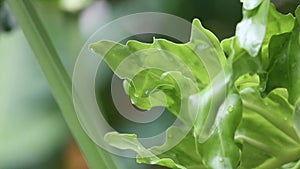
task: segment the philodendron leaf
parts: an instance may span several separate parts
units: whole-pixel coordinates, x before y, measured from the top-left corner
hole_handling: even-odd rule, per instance
[[[187,112],[185,104],[189,95],[197,93],[210,83],[211,79],[215,77],[223,68],[225,63],[225,56],[216,37],[210,32],[203,28],[199,20],[195,19],[192,25],[191,41],[185,44],[176,44],[166,40],[159,39],[155,39],[152,44],[143,43],[136,41],[129,41],[125,46],[118,43],[109,41],[101,41],[91,45],[91,49],[96,53],[101,55],[111,68],[120,78],[125,80],[126,90],[132,101],[137,107],[147,110],[155,106],[165,106],[174,114],[178,116],[179,112]]]
[[[193,22],[190,42],[183,44],[177,44],[161,39],[154,39],[152,44],[130,41],[125,45],[109,41],[102,41],[91,45],[91,49],[96,53],[101,55],[110,67],[124,82],[124,87],[133,104],[142,109],[148,110],[155,106],[163,106],[167,108],[189,127],[193,127],[182,141],[175,145],[171,144],[185,133],[182,128],[172,126],[168,129],[166,142],[161,146],[146,148],[140,143],[136,135],[128,134],[108,133],[105,138],[112,146],[122,149],[130,149],[137,152],[137,161],[142,163],[159,165],[177,169],[199,169],[203,168],[232,169],[238,168],[245,169],[254,168],[263,169],[296,167],[300,164],[294,162],[300,158],[300,42],[299,22],[300,6],[296,11],[296,20],[291,14],[285,15],[278,13],[274,5],[268,0],[244,0],[243,11],[243,20],[237,25],[236,36],[222,41],[222,50],[218,40],[212,33],[202,27],[197,19]],[[264,99],[260,93],[266,94]],[[224,52],[228,55],[228,60],[225,56]]]
[[[295,20],[295,26],[293,32],[275,36],[273,36],[270,42],[269,49],[270,62],[270,66],[268,70],[268,76],[266,79],[266,87],[265,92],[268,93],[274,89],[279,87],[286,88],[289,94],[289,100],[292,104],[296,103],[300,96],[300,87],[299,89],[300,83],[300,43],[299,39],[300,35],[300,28],[297,22]]]
[[[248,73],[253,74],[259,72],[263,72],[262,63],[261,57],[251,57],[248,52],[239,45],[237,37],[227,39],[223,40],[221,44],[224,51],[229,57],[228,60],[232,73],[233,78],[231,79],[236,80],[241,76]]]
[[[199,20],[195,19],[192,25],[192,33],[190,42],[183,44],[176,44],[166,40],[156,38],[152,44],[144,43],[136,41],[128,41],[125,46],[115,42],[107,41],[100,41],[89,46],[96,53],[101,55],[115,73],[122,79],[131,80],[136,73],[145,69],[154,68],[160,69],[164,72],[173,71],[180,71],[184,76],[189,78],[196,82],[201,89],[210,82],[210,76],[216,75],[221,69],[221,67],[216,67],[215,74],[208,74],[207,70],[207,66],[215,66],[218,61],[219,65],[223,66],[225,62],[225,57],[217,39],[214,35],[207,30],[203,28]]]
[[[238,39],[238,41],[241,47],[245,49],[251,56],[255,56],[258,54],[262,44],[266,31],[266,27],[268,15],[268,11],[269,5],[270,4],[269,0],[262,0],[259,5],[254,5],[258,7],[249,10],[244,8],[243,11],[243,19],[237,26],[236,31],[236,35]],[[253,0],[245,0],[244,3],[248,4],[248,2],[246,1],[251,1]],[[256,3],[257,4],[260,2]]]
[[[298,97],[298,99],[295,107],[294,120],[295,127],[299,137],[300,139],[300,122],[299,124],[300,120],[300,101]],[[298,22],[298,26],[299,26],[300,26],[300,5],[299,5],[296,10],[295,12],[296,18]],[[298,27],[298,37],[300,40],[299,30],[300,28]],[[300,43],[298,39],[298,44]]]
[[[235,131],[240,121],[242,114],[242,103],[240,98],[238,94],[230,93],[226,98],[219,108],[217,114],[215,118],[215,122],[211,134],[204,142],[200,142],[198,146],[199,151],[203,159],[204,164],[209,168],[228,169],[232,169],[237,168],[239,162],[240,156],[240,151],[234,140]]]
[[[249,21],[251,19],[251,26],[247,27],[241,26],[243,29],[237,29],[236,36],[222,41],[222,47],[225,52],[229,57],[228,62],[230,63],[233,74],[233,79],[236,79],[242,75],[249,73],[254,74],[256,73],[261,74],[265,73],[268,65],[272,66],[272,62],[269,55],[269,45],[270,41],[273,36],[287,33],[292,31],[294,24],[294,19],[291,14],[285,15],[279,13],[273,4],[269,4],[268,11],[266,7],[266,11],[261,11],[264,15],[264,17],[268,17],[265,22],[257,23],[252,20],[263,18],[255,18],[260,15],[256,14],[247,16]],[[247,29],[252,29],[258,31],[256,27],[260,27],[266,32],[262,35],[256,34],[251,35],[245,34],[245,32],[250,33],[251,31]],[[247,24],[243,22],[249,22],[244,20],[239,24]],[[259,10],[263,7],[258,7],[254,10]],[[249,43],[245,48],[246,44],[242,44],[245,43]],[[253,36],[253,38],[244,36]],[[258,40],[254,37],[261,38]],[[261,30],[260,33],[264,33]],[[251,55],[254,56],[256,57],[251,57]],[[239,32],[243,30],[244,32]],[[249,1],[245,1],[245,3]],[[255,55],[251,54],[255,53]],[[249,41],[247,42],[246,39]]]
[[[295,107],[294,118],[295,129],[297,133],[299,138],[300,138],[300,122],[299,124],[300,120],[300,102],[299,100]]]
[[[271,37],[275,35],[278,35],[290,32],[293,30],[294,24],[294,17],[290,14],[285,15],[278,12],[276,9],[274,4],[270,3],[268,14],[268,16],[266,26],[266,33],[263,41],[262,52],[264,62],[269,59],[268,54],[268,48],[270,41]]]
[[[295,12],[296,18],[298,22],[298,25],[300,25],[300,5],[299,5],[296,10]]]
[[[188,116],[187,107],[187,101],[189,96],[198,92],[197,84],[196,84],[190,79],[183,76],[181,72],[175,71],[164,72],[160,70],[154,69],[148,69],[138,73],[130,82],[127,86],[128,86],[128,92],[133,104],[142,109],[149,109],[155,106],[162,106],[166,107],[174,114],[182,120],[188,125],[192,125],[193,118]]]
[[[155,39],[152,44],[143,43],[135,41],[130,41],[125,45],[109,41],[101,41],[90,46],[93,51],[101,55],[116,75],[125,80],[124,83],[125,90],[130,97],[132,102],[138,107],[144,109],[149,109],[155,106],[165,106],[174,114],[189,126],[194,124],[195,117],[197,112],[188,111],[189,96],[193,95],[204,89],[211,83],[217,86],[217,82],[212,83],[210,79],[219,79],[216,77],[225,73],[222,71],[225,66],[225,56],[217,39],[212,33],[203,28],[198,19],[195,19],[192,25],[192,31],[190,43],[182,44],[176,44],[165,40]],[[183,141],[168,151],[160,155],[154,155],[163,148],[168,147],[170,140],[167,140],[163,146],[149,149],[142,148],[135,135],[131,135],[114,133],[108,133],[105,139],[113,146],[123,149],[130,149],[135,151],[139,154],[138,162],[165,166],[173,168],[198,168],[203,168],[202,159],[197,151],[198,140],[195,141],[193,134],[189,134]],[[217,117],[220,124],[214,132],[214,136],[210,139],[214,142],[221,142],[229,137],[229,140],[233,141],[233,131],[231,130],[225,132],[220,127],[225,124],[222,120],[231,119],[231,115],[227,119],[227,112],[223,111],[216,116],[210,119],[214,122]],[[224,157],[226,165],[221,165],[225,162],[221,162],[215,166],[221,166],[225,167],[228,163],[232,166],[236,166],[238,157],[236,149],[231,147],[236,146],[230,141],[226,147],[222,146],[226,151],[217,152],[218,147],[213,151],[218,153],[218,157]],[[226,95],[223,89],[227,87],[227,82],[218,81],[222,83],[222,88],[220,94],[221,101],[218,105],[218,108],[222,104]],[[206,165],[212,167],[213,153],[210,153],[204,161]],[[175,135],[181,132],[179,128],[169,128],[168,135]],[[215,125],[213,123],[207,127],[209,128]],[[233,149],[231,154],[226,152]],[[225,137],[217,135],[218,132]],[[234,127],[235,125],[229,125]]]
[[[260,5],[263,1],[264,0],[244,0],[243,3],[243,8],[247,10],[251,10],[254,9]]]
[[[184,137],[184,139],[180,142],[173,148],[169,147],[174,140],[177,140],[177,137],[181,137],[181,135],[185,133],[179,128],[175,127],[170,127],[167,132],[167,140],[162,146],[154,147],[147,149],[139,142],[136,135],[132,134],[121,134],[114,132],[106,134],[105,139],[111,145],[121,149],[129,149],[135,151],[137,154],[137,162],[141,163],[150,164],[154,164],[172,168],[173,169],[205,169],[204,165],[202,164],[201,157],[197,152],[194,138],[191,133]]]
[[[243,117],[235,137],[242,145],[242,155],[240,168],[244,169],[253,168],[277,168],[286,163],[300,158],[300,140],[297,136],[293,126],[293,108],[287,101],[285,97],[284,97],[276,91],[272,92],[267,98],[262,98],[257,90],[253,88],[247,88],[240,91],[243,103]]]
[[[269,41],[273,35],[281,34],[292,31],[294,20],[292,14],[284,15],[278,12],[277,11],[274,5],[269,2],[269,0],[255,0],[257,1],[249,0],[245,0],[243,7],[244,8],[243,13],[243,20],[237,25],[236,34],[239,43],[241,47],[247,51],[251,56],[258,56],[262,46],[263,57],[263,63],[268,61],[268,54],[267,50]]]

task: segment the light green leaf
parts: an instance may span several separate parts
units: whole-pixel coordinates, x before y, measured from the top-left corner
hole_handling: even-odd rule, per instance
[[[263,63],[266,64],[268,58],[267,49],[269,41],[273,35],[281,34],[284,33],[289,32],[293,29],[294,21],[292,14],[284,15],[278,12],[273,4],[270,4],[269,0],[259,1],[253,1],[249,0],[244,2],[244,6],[243,19],[237,26],[236,34],[239,43],[241,47],[248,51],[251,56],[255,56],[259,54],[261,47],[263,47],[262,51],[263,53]]]
[[[294,118],[295,129],[297,133],[299,138],[300,138],[300,122],[299,124],[300,120],[300,103],[299,100],[295,107]]]
[[[144,109],[149,109],[155,106],[165,106],[185,123],[194,127],[192,132],[178,145],[166,152],[159,154],[162,149],[170,146],[170,137],[163,146],[146,149],[139,143],[135,135],[112,133],[108,134],[106,138],[113,146],[123,149],[130,149],[138,152],[138,161],[142,163],[156,164],[173,168],[246,168],[276,168],[300,158],[300,149],[299,126],[297,121],[300,117],[299,108],[292,106],[298,101],[300,93],[299,27],[292,15],[284,15],[277,12],[274,5],[270,5],[269,0],[244,1],[244,17],[237,27],[236,36],[222,41],[222,50],[216,37],[210,32],[204,29],[198,20],[193,21],[191,41],[185,44],[175,44],[166,40],[155,40],[152,44],[130,41],[125,45],[108,41],[102,41],[91,45],[92,50],[101,55],[115,73],[121,78],[125,80],[124,87],[132,102],[138,107]],[[169,136],[179,134],[181,129],[177,128],[171,128],[167,131]],[[207,71],[207,67],[219,65],[213,72]],[[260,92],[271,93],[266,98],[262,98]],[[223,50],[229,56],[226,62]],[[254,88],[260,83],[259,90]],[[288,93],[282,89],[277,88],[287,88]],[[240,94],[236,92],[236,88],[240,89]],[[300,16],[297,8],[296,15]],[[188,149],[197,151],[183,151]]]
[[[200,169],[205,168],[202,163],[201,158],[196,149],[194,138],[191,134],[188,134],[181,142],[171,149],[169,150],[170,143],[178,139],[175,137],[179,137],[184,133],[180,128],[174,127],[170,127],[167,132],[167,140],[162,146],[154,147],[147,149],[139,142],[136,135],[132,134],[121,134],[114,132],[106,134],[105,139],[111,145],[121,149],[129,149],[134,151],[138,154],[137,158],[138,163],[153,164],[169,167],[173,169]],[[168,150],[168,151],[164,152],[164,150]]]
[[[237,166],[237,162],[239,158],[239,152],[233,140],[234,130],[239,120],[240,115],[237,113],[228,113],[227,109],[230,104],[238,104],[235,96],[228,96],[228,101],[224,102],[226,95],[226,90],[230,76],[225,80],[222,70],[225,66],[225,56],[217,39],[213,34],[203,28],[198,20],[194,20],[192,30],[191,41],[185,44],[175,44],[165,40],[156,40],[151,44],[147,44],[135,41],[129,41],[125,46],[114,42],[106,41],[102,41],[91,45],[91,49],[95,52],[101,55],[111,68],[120,78],[125,79],[125,88],[131,99],[134,104],[143,109],[149,109],[154,106],[165,106],[181,119],[188,125],[192,125],[198,110],[192,111],[188,111],[189,96],[193,95],[202,90],[208,96],[202,101],[211,101],[214,96],[218,97],[215,112],[210,115],[210,124],[199,123],[197,122],[195,131],[199,133],[198,128],[205,127],[212,131],[212,137],[209,137],[209,141],[221,143],[223,140],[230,141],[225,145],[221,145],[221,152],[219,146],[215,146],[213,151],[206,156],[204,162],[208,167],[219,166],[225,168],[229,166]],[[161,165],[165,163],[173,166],[180,167],[169,161],[164,159],[154,163]],[[145,163],[153,163],[156,159],[145,160],[141,151],[139,161]],[[217,153],[217,156],[225,160],[214,164],[213,153]],[[188,163],[178,162],[184,166],[198,166],[191,161]],[[199,137],[194,138],[192,136],[193,143],[198,143]],[[201,157],[193,159],[200,165]],[[213,72],[207,72],[208,67],[214,67]],[[124,143],[111,143],[117,147]],[[215,88],[217,91],[210,92],[209,88]],[[184,155],[179,161],[186,156],[187,152],[180,152]],[[131,147],[122,146],[136,151],[139,151]],[[203,118],[205,119],[209,112],[208,110]],[[135,146],[139,146],[136,142],[132,140]],[[224,121],[230,121],[227,126]],[[122,135],[128,138],[133,136]],[[179,116],[179,111],[184,113]],[[222,130],[223,127],[230,130]],[[203,152],[209,151],[204,148]],[[176,151],[172,148],[170,152]],[[217,111],[220,106],[220,112]],[[202,114],[198,115],[200,119]],[[210,79],[214,79],[212,83]],[[167,142],[164,146],[168,146]],[[168,129],[173,131],[174,129]]]
[[[265,68],[268,64],[269,58],[268,53],[269,53],[268,49],[271,38],[275,35],[278,35],[290,32],[293,30],[294,24],[294,17],[290,14],[285,15],[278,12],[275,7],[274,4],[271,3],[269,7],[267,26],[266,33],[263,41],[262,50],[262,60],[264,67]]]
[[[161,70],[153,69],[146,69],[146,70],[139,72],[130,82],[127,86],[128,86],[129,95],[131,99],[133,104],[142,109],[149,109],[156,106],[162,106],[166,107],[174,114],[179,117],[189,125],[191,125],[191,119],[187,113],[187,100],[189,96],[198,92],[197,85],[190,79],[183,76],[181,72],[176,71],[162,72]]]
[[[204,163],[208,168],[229,169],[233,169],[237,168],[239,162],[240,156],[240,151],[234,140],[235,131],[240,121],[242,114],[242,103],[238,94],[233,93],[228,95],[226,99],[219,108],[215,120],[212,133],[203,143],[199,142],[199,151],[203,159]]]
[[[241,168],[249,169],[247,168],[277,168],[288,162],[299,159],[300,155],[300,141],[293,127],[293,107],[287,102],[286,98],[282,97],[277,91],[272,92],[267,98],[262,99],[258,91],[253,88],[246,88],[240,92],[243,102],[243,118],[235,136],[236,140],[241,142],[242,146],[242,156],[240,169]],[[254,157],[253,154],[257,154]]]
[[[228,61],[230,66],[230,70],[232,71],[233,80],[236,80],[241,76],[248,73],[253,74],[259,72],[263,72],[262,63],[261,57],[251,57],[248,52],[239,45],[237,37],[227,39],[223,40],[221,44],[223,49],[228,56],[229,56]]]
[[[241,47],[245,49],[251,56],[255,56],[259,53],[261,46],[263,42],[266,31],[266,27],[268,18],[269,0],[263,0],[263,2],[257,7],[251,10],[243,9],[243,20],[237,25],[236,30],[236,35],[238,39],[238,41]]]
[[[298,23],[299,26],[300,24],[300,5],[299,5],[296,10],[295,13]]]
[[[259,6],[263,1],[264,0],[244,0],[243,3],[243,8],[247,10],[251,10]]]
[[[111,68],[120,78],[128,80],[133,78],[134,75],[144,69],[155,68],[163,70],[164,72],[173,71],[180,71],[184,76],[189,78],[196,82],[201,89],[208,84],[210,80],[205,66],[213,65],[217,62],[221,62],[218,64],[224,65],[225,61],[225,56],[216,37],[211,33],[203,28],[199,20],[195,19],[193,23],[192,30],[191,41],[185,44],[176,44],[166,40],[156,38],[152,44],[143,43],[136,41],[128,41],[125,46],[115,42],[107,41],[101,41],[91,45],[90,48],[96,53],[101,55]],[[215,75],[219,72],[221,67],[215,70]],[[197,55],[201,53],[201,57]],[[208,56],[210,57],[203,57]]]
[[[177,44],[161,39],[155,39],[152,44],[143,43],[135,41],[129,41],[125,46],[118,43],[109,41],[100,41],[90,46],[93,51],[101,55],[111,68],[120,78],[125,80],[126,91],[129,95],[133,103],[139,108],[147,110],[155,106],[165,106],[174,114],[178,116],[179,112],[187,113],[187,106],[188,96],[197,93],[210,83],[211,79],[215,77],[224,67],[226,58],[222,50],[218,40],[212,33],[203,28],[199,20],[195,19],[192,25],[191,41],[185,44]],[[181,117],[185,122],[188,118],[186,114]],[[209,73],[207,69],[211,70]]]

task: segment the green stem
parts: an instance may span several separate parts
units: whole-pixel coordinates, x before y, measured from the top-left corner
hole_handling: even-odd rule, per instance
[[[66,71],[44,27],[43,26],[41,21],[37,14],[35,7],[31,0],[9,0],[7,1],[15,15],[17,19],[19,24],[22,28],[25,35],[34,52],[37,59],[47,79],[52,90],[54,96],[70,129],[81,150],[86,158],[88,164],[91,169],[117,169],[109,153],[99,148],[87,135],[82,128],[77,118],[76,112],[75,112],[72,99],[72,89],[71,80]]]

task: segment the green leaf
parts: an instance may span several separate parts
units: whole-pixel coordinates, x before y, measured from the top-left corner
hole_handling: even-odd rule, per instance
[[[299,124],[300,120],[300,102],[298,102],[295,107],[294,118],[295,129],[297,133],[299,138],[300,138],[300,122]]]
[[[147,44],[135,41],[130,41],[125,45],[108,41],[101,41],[90,46],[93,51],[101,55],[115,73],[121,78],[126,80],[124,84],[125,90],[129,95],[134,104],[143,109],[149,109],[155,106],[165,106],[181,119],[188,125],[192,125],[196,115],[203,122],[208,115],[211,121],[207,124],[199,122],[195,123],[196,140],[192,142],[197,143],[199,139],[198,134],[202,135],[200,128],[206,128],[214,133],[207,139],[211,142],[220,143],[225,140],[230,142],[220,146],[216,145],[213,151],[205,156],[204,162],[208,167],[219,166],[225,168],[229,166],[237,166],[239,155],[239,151],[233,140],[234,130],[238,125],[240,113],[229,113],[227,110],[229,104],[238,104],[237,96],[229,95],[225,102],[224,101],[227,95],[226,90],[228,87],[230,76],[225,81],[223,69],[225,68],[225,56],[217,39],[213,34],[203,28],[198,20],[194,20],[192,28],[192,33],[190,42],[183,44],[175,44],[165,40],[156,40],[151,44]],[[216,104],[215,111],[209,115],[210,111],[203,114],[197,115],[198,110],[192,111],[188,110],[189,101],[189,97],[201,91],[207,98],[201,99],[204,106],[211,106],[205,103],[213,100],[215,103],[214,96],[218,97]],[[225,161],[220,160],[216,163],[213,158],[214,153]],[[213,72],[207,72],[208,67],[214,67]],[[200,151],[209,152],[206,148],[202,150],[199,146]],[[114,146],[122,145],[122,143],[115,143]],[[231,121],[226,126],[225,121]],[[148,161],[142,161],[140,162],[151,163]],[[138,146],[136,142],[132,140],[133,143]],[[215,87],[216,91],[210,89]],[[200,58],[197,54],[201,54]],[[142,155],[142,151],[138,154]],[[137,149],[130,148],[136,151]]]
[[[244,33],[236,33],[236,37],[229,38],[222,41],[222,47],[225,52],[229,56],[229,60],[233,74],[234,79],[236,79],[242,75],[249,73],[254,74],[254,73],[265,74],[268,65],[272,65],[269,56],[269,46],[270,40],[273,36],[283,34],[292,31],[294,24],[294,19],[291,14],[285,15],[279,13],[273,4],[269,4],[268,12],[263,13],[267,16],[267,20],[258,24],[251,20],[255,20],[258,14],[248,16],[252,26],[249,27],[243,26],[244,21],[241,22]],[[254,46],[258,40],[252,39],[256,37],[254,34],[253,37],[246,37],[249,35],[244,36],[246,32],[250,33],[245,29],[254,29],[259,26],[264,27],[265,33],[260,35],[258,33],[257,35],[260,39],[259,48],[251,47],[251,45],[245,48],[245,44],[239,42],[241,41],[246,43],[247,41]],[[251,53],[255,53],[253,52],[256,51],[254,56],[256,57],[251,57]]]
[[[263,43],[262,48],[262,59],[264,67],[265,69],[268,64],[269,58],[268,53],[269,53],[268,49],[271,38],[275,35],[278,35],[290,32],[293,30],[294,24],[294,17],[290,14],[285,15],[278,12],[275,7],[274,4],[271,3],[269,7],[267,26],[267,28]]]
[[[180,137],[184,134],[183,130],[177,127],[172,127],[168,129],[167,134],[167,140],[165,144],[159,147],[155,147],[151,148],[151,151],[157,153],[161,151],[162,150],[169,149],[169,150],[163,153],[164,154],[157,155],[161,158],[168,158],[166,157],[172,158],[175,162],[184,166],[189,169],[206,168],[203,164],[201,155],[199,154],[197,150],[197,146],[194,138],[192,134],[193,133],[188,133],[184,138],[184,139],[177,144],[174,148],[170,149],[170,146],[169,148],[170,142],[171,144],[173,140],[179,140]]]
[[[133,78],[127,86],[128,86],[129,95],[133,104],[142,109],[149,109],[156,106],[162,106],[166,107],[178,117],[179,117],[188,124],[190,124],[192,119],[190,119],[187,113],[187,101],[189,96],[198,92],[197,84],[196,84],[190,79],[183,76],[181,72],[177,71],[173,71],[165,72],[153,68],[151,69],[147,69],[140,72]]]
[[[289,95],[289,100],[292,104],[296,103],[300,96],[300,87],[299,89],[300,81],[300,41],[299,43],[300,32],[298,24],[295,21],[295,26],[293,32],[275,36],[271,39],[269,47],[270,63],[270,67],[268,71],[268,77],[266,80],[266,87],[265,92],[268,93],[274,89],[280,87],[287,88]]]
[[[300,122],[299,124],[300,118],[300,101],[298,98],[298,100],[295,107],[294,120],[295,128],[298,134],[298,135],[300,139]],[[295,12],[298,23],[299,26],[300,24],[300,5],[299,5],[296,10]],[[298,33],[298,37],[300,38],[300,36]],[[300,43],[298,39],[298,44]],[[299,161],[298,166],[300,166],[299,162],[300,163]]]
[[[296,18],[298,22],[298,25],[300,25],[300,5],[299,5],[296,10],[295,12]]]
[[[276,91],[272,92],[267,98],[263,99],[255,88],[246,88],[240,92],[243,102],[243,117],[235,137],[242,145],[242,149],[241,168],[276,168],[288,162],[299,159],[300,155],[300,140],[297,136],[293,126],[293,108],[282,95]],[[254,157],[253,154],[257,154]]]
[[[135,134],[121,134],[114,132],[106,134],[105,139],[109,144],[118,148],[123,149],[129,149],[134,151],[138,154],[137,159],[138,163],[153,164],[169,167],[173,169],[198,169],[205,168],[202,163],[201,157],[197,152],[195,143],[194,138],[192,134],[188,134],[183,140],[174,147],[171,150],[169,146],[175,140],[182,136],[184,133],[180,128],[174,127],[170,127],[167,132],[167,140],[162,146],[154,147],[147,149],[139,142]],[[163,152],[167,149],[168,151]]]
[[[155,39],[152,44],[143,43],[135,41],[128,41],[126,45],[122,45],[118,43],[109,41],[101,41],[91,45],[90,48],[96,53],[101,55],[115,73],[122,79],[126,80],[124,86],[132,101],[137,107],[147,110],[155,106],[165,106],[173,113],[178,116],[180,112],[187,113],[187,104],[188,96],[197,93],[210,83],[210,79],[215,77],[224,67],[226,57],[223,52],[216,37],[210,32],[203,28],[199,20],[195,19],[192,25],[192,31],[190,43],[182,44],[177,44],[161,39]],[[181,119],[188,119],[187,115],[183,115]],[[207,71],[208,68],[213,68],[210,72]]]
[[[264,0],[244,0],[243,3],[243,8],[247,10],[251,10],[259,6],[263,1]]]
[[[199,147],[199,151],[202,157],[205,164],[210,168],[226,169],[237,168],[239,161],[240,157],[240,153],[239,149],[234,140],[235,131],[240,121],[242,114],[242,103],[240,98],[238,94],[233,93],[229,94],[218,110],[218,112],[215,118],[214,126],[211,128],[213,129],[210,135],[203,143],[200,139]],[[198,99],[203,99],[202,97]]]
[[[180,71],[184,76],[189,78],[196,82],[201,89],[210,82],[210,79],[206,69],[206,66],[212,65],[219,61],[221,65],[224,65],[226,59],[217,39],[214,35],[202,27],[199,20],[195,19],[193,22],[192,30],[191,41],[185,44],[176,44],[166,40],[156,38],[152,44],[143,43],[136,41],[128,41],[125,46],[115,42],[107,41],[101,41],[91,45],[90,48],[96,53],[101,55],[111,68],[120,78],[128,80],[132,79],[135,74],[145,69],[153,68],[161,68],[164,72],[173,71]],[[216,67],[215,74],[211,75],[214,76],[219,72],[221,67]],[[197,55],[201,53],[201,57]],[[204,56],[211,56],[209,57],[202,57]],[[128,67],[130,64],[130,70]]]
[[[155,40],[151,45],[135,41],[130,41],[125,45],[108,41],[102,41],[91,45],[92,50],[101,55],[115,73],[121,78],[125,80],[124,84],[125,90],[134,104],[143,109],[149,109],[155,106],[165,106],[186,124],[193,125],[193,131],[185,139],[180,144],[180,151],[178,145],[163,154],[158,155],[162,148],[170,146],[170,138],[163,146],[147,149],[138,147],[142,146],[137,140],[136,136],[113,133],[107,135],[108,141],[116,147],[137,151],[139,155],[138,162],[150,164],[156,164],[173,168],[238,168],[277,168],[300,158],[300,144],[298,119],[300,115],[298,107],[293,107],[299,98],[300,65],[298,65],[299,59],[299,27],[292,15],[284,15],[277,12],[275,6],[270,4],[269,0],[260,0],[250,1],[244,0],[243,19],[237,26],[236,36],[222,41],[222,48],[214,35],[203,28],[198,20],[193,21],[191,41],[185,44],[175,44],[165,40]],[[181,129],[170,128],[167,134],[177,134]],[[215,71],[210,72],[205,68],[220,64]],[[260,96],[263,91],[270,93],[265,99]],[[229,56],[226,62],[223,50]],[[199,53],[209,57],[198,57]],[[296,16],[299,16],[299,7],[296,12]],[[198,158],[187,161],[194,156]],[[288,93],[283,89],[276,88],[287,88]],[[188,152],[184,149],[197,151]],[[152,158],[144,156],[150,154]],[[194,165],[195,160],[199,166]],[[239,89],[239,94],[235,88]]]
[[[263,0],[260,5],[255,8],[250,10],[244,9],[243,10],[243,20],[237,25],[236,30],[236,35],[238,39],[238,41],[241,47],[245,49],[251,56],[255,56],[259,53],[261,46],[263,42],[266,31],[267,19],[268,18],[269,0]]]
[[[248,52],[252,56],[258,55],[262,46],[263,58],[263,63],[266,64],[268,58],[268,54],[267,50],[269,41],[273,35],[281,34],[284,33],[289,32],[293,29],[294,21],[292,14],[284,15],[278,12],[273,4],[270,4],[269,0],[259,1],[253,1],[249,0],[244,2],[243,20],[237,25],[236,35],[238,39],[240,46]]]
[[[251,57],[248,52],[239,45],[237,37],[227,39],[223,40],[221,44],[224,51],[229,57],[228,60],[230,67],[230,71],[231,69],[233,78],[232,76],[233,81],[238,79],[241,76],[248,73],[253,74],[259,72],[263,72],[262,63],[261,57]]]

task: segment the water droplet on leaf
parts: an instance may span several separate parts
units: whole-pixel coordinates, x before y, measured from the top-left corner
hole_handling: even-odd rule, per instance
[[[233,112],[234,108],[233,106],[229,106],[227,110],[230,112]]]

